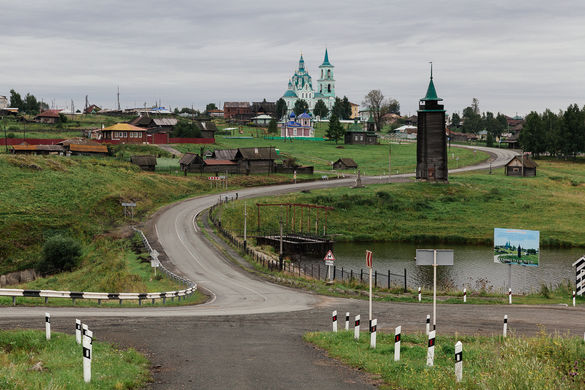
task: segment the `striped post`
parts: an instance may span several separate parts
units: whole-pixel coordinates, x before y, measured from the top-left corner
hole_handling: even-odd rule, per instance
[[[370,347],[374,349],[376,348],[376,337],[377,323],[377,319],[373,319],[371,322],[370,329]]]
[[[428,341],[427,366],[432,367],[434,364],[434,357],[435,337],[435,330],[429,332]]]
[[[332,330],[333,332],[337,332],[337,311],[333,311],[332,316]]]
[[[88,325],[86,324],[82,324],[82,340],[83,338],[86,334],[88,330]]]
[[[431,315],[427,314],[426,321],[426,335],[429,335],[430,329],[430,316]]]
[[[572,296],[572,302],[574,308],[576,305],[576,293],[577,292],[573,291]]]
[[[508,293],[508,298],[509,304],[512,304],[512,291],[510,287]]]
[[[467,297],[467,293],[466,288],[464,288],[463,295],[463,302],[466,303]]]
[[[506,314],[504,317],[503,333],[503,337],[506,338],[507,336],[508,319],[508,317]]]
[[[75,330],[76,340],[77,344],[81,344],[81,321],[78,319],[76,319],[75,322]]]
[[[345,330],[347,331],[349,330],[349,326],[350,314],[349,312],[346,312],[345,321]]]
[[[357,315],[355,316],[354,339],[359,340],[360,332],[360,315]]]
[[[83,369],[84,381],[88,384],[91,380],[91,370],[92,350],[92,346],[93,334],[91,330],[87,330],[83,336]]]
[[[45,313],[45,320],[46,336],[46,340],[50,340],[51,338],[51,332],[50,317],[50,313]]]
[[[461,341],[458,341],[455,345],[455,372],[456,380],[457,382],[461,382],[462,378],[462,345]]]
[[[400,356],[401,336],[401,326],[397,326],[395,330],[395,346],[394,361],[398,361],[400,360]]]
[[[421,297],[422,299],[421,292],[421,287],[419,287],[418,290],[418,301],[421,302]]]

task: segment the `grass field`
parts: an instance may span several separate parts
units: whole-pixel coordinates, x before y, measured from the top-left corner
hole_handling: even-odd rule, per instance
[[[75,342],[75,336],[56,332],[52,332],[50,341],[45,340],[45,331],[25,330],[23,331],[0,331],[0,388],[6,390],[49,389],[53,390],[94,389],[135,389],[144,387],[151,378],[149,370],[149,362],[143,355],[132,349],[120,349],[113,345],[99,341],[100,335],[94,333],[92,367],[92,380],[88,385],[83,381],[82,348]],[[41,370],[33,370],[33,366],[40,364]]]
[[[585,385],[583,374],[585,367],[585,343],[581,338],[555,335],[550,336],[542,332],[536,337],[515,337],[509,333],[507,338],[476,336],[436,336],[434,367],[426,366],[427,344],[428,338],[423,334],[401,334],[400,362],[394,362],[394,335],[378,331],[376,349],[371,349],[369,333],[362,332],[359,341],[353,339],[353,331],[336,333],[324,332],[314,332],[305,334],[305,340],[327,351],[328,355],[358,369],[372,374],[383,381],[381,389],[526,389],[534,390],[565,389],[582,389]],[[456,382],[454,372],[454,346],[457,341],[461,341],[463,345],[463,374],[461,383]]]
[[[328,231],[336,240],[385,241],[400,241],[434,243],[464,243],[492,245],[494,227],[509,227],[540,231],[541,246],[585,246],[585,238],[582,233],[581,222],[585,217],[585,209],[581,206],[585,195],[585,165],[580,163],[549,161],[539,161],[538,176],[531,178],[506,177],[500,168],[491,175],[486,172],[477,172],[452,175],[448,185],[415,182],[372,185],[362,189],[336,188],[258,199],[258,203],[271,202],[310,203],[335,207],[328,217]],[[234,202],[223,211],[222,222],[226,228],[238,232],[242,230],[243,202]],[[278,211],[267,208],[262,211],[263,224],[268,230],[277,231]],[[249,216],[248,226],[255,226],[255,216]]]

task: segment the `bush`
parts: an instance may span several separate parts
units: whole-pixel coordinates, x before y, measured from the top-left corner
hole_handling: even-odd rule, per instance
[[[46,274],[55,273],[63,271],[69,271],[76,267],[79,263],[82,252],[81,245],[73,238],[60,235],[56,235],[48,239],[43,246],[42,254],[42,258],[38,268],[41,273]]]

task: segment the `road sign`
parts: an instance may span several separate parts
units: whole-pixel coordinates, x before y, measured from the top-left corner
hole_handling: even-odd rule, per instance
[[[124,207],[136,207],[136,203],[122,203],[120,204]]]
[[[433,266],[434,254],[434,249],[416,249],[416,265],[419,266],[429,265]],[[454,254],[453,250],[449,249],[437,249],[436,252],[436,264],[443,266],[453,265],[454,263],[453,258]]]
[[[334,264],[335,258],[332,251],[330,250],[329,250],[324,258],[326,267],[327,266],[333,266]]]
[[[366,250],[366,265],[368,268],[372,268],[373,264],[372,259],[372,252],[368,250]]]

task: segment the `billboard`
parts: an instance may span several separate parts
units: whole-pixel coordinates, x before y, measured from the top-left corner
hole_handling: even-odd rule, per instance
[[[528,266],[538,266],[539,262],[539,231],[514,229],[494,228],[494,262],[504,264],[512,264]]]

